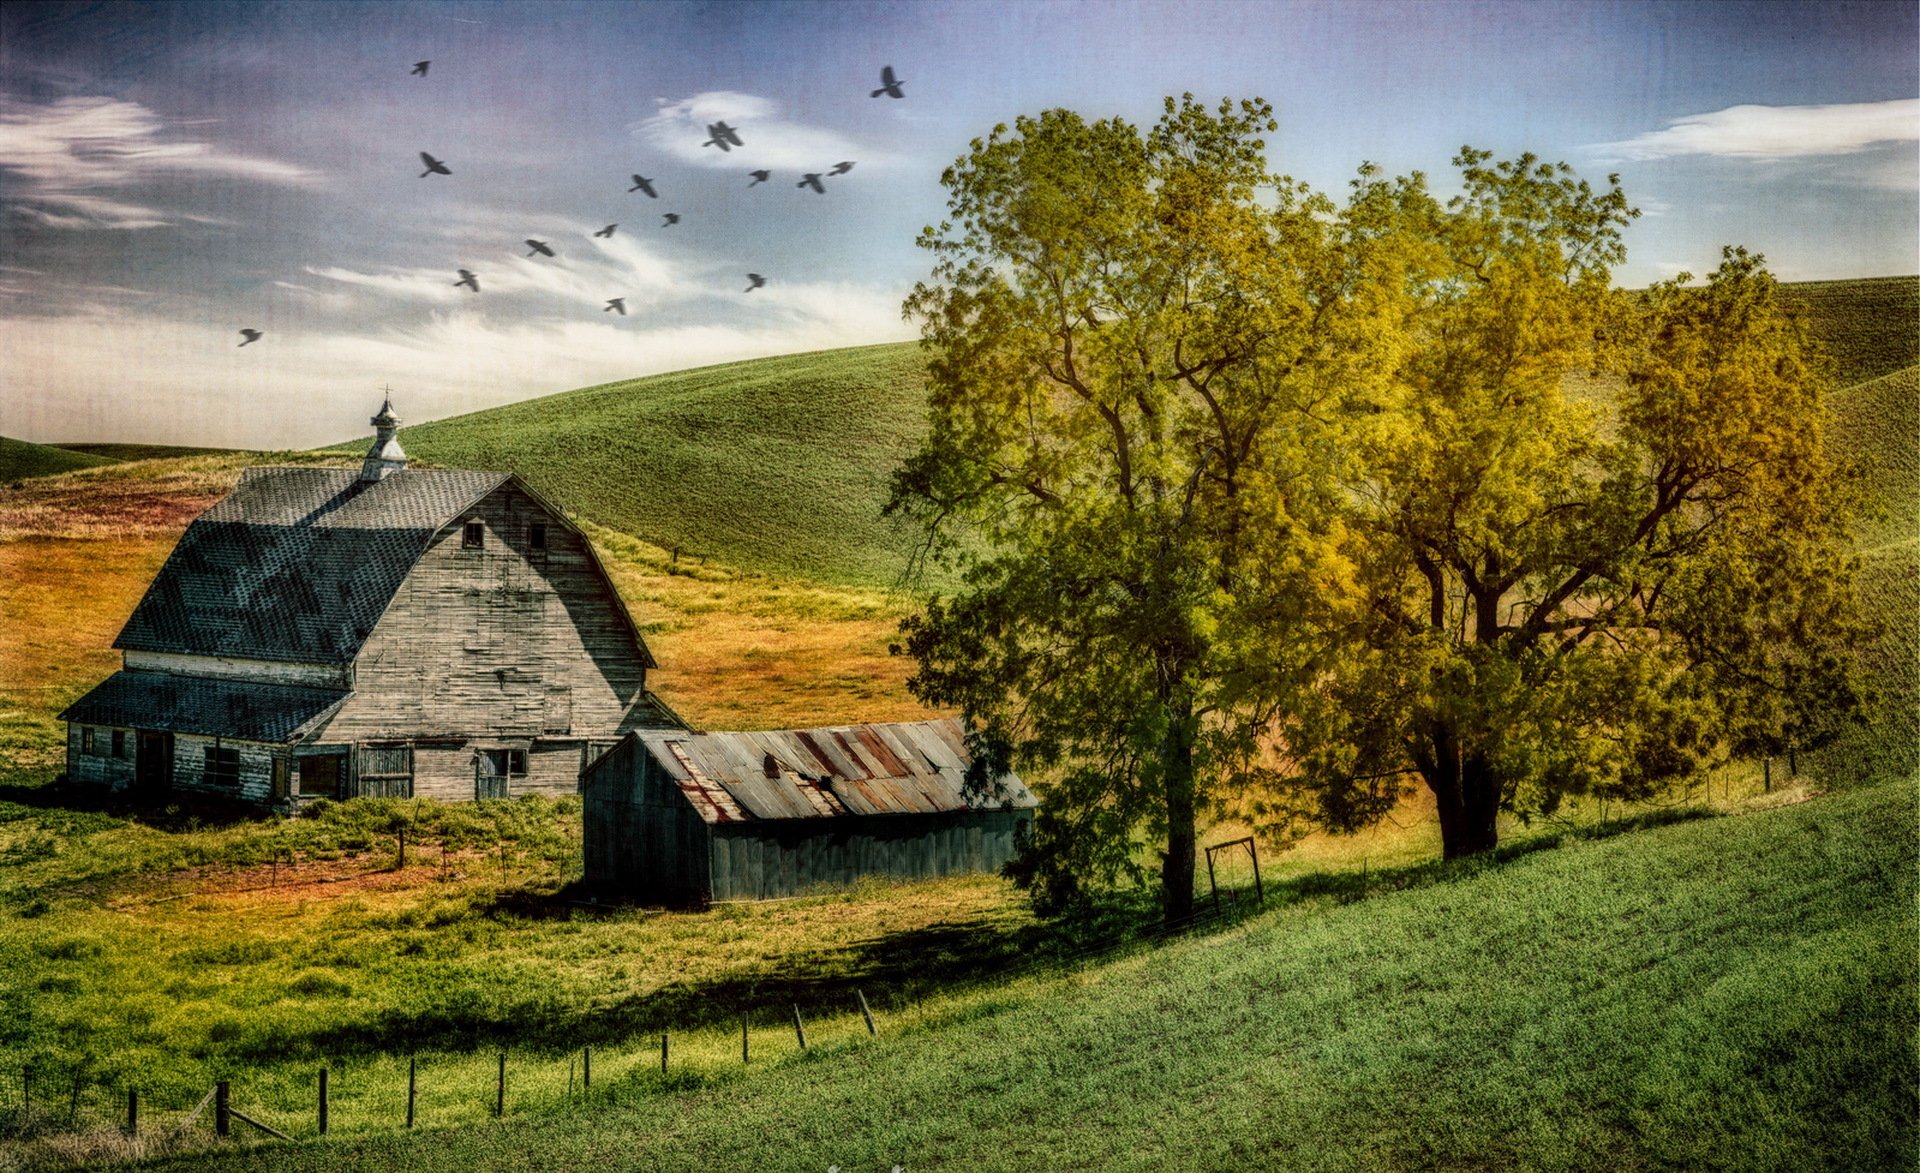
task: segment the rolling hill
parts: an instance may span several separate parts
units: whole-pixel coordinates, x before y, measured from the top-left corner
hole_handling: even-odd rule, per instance
[[[8,483],[29,478],[51,475],[114,463],[112,458],[84,453],[53,446],[0,437],[0,483]]]

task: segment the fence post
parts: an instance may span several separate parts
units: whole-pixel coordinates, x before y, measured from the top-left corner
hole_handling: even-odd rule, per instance
[[[1205,854],[1212,902],[1217,913],[1219,909],[1219,899],[1213,859],[1213,852],[1210,847]]]
[[[406,1127],[410,1129],[414,1127],[415,1121],[416,1091],[416,1057],[410,1055],[409,1060],[406,1111]]]
[[[503,1116],[506,1081],[506,1073],[507,1055],[504,1049],[499,1053],[498,1062],[498,1073],[496,1103],[493,1111],[496,1118]]]
[[[877,1036],[877,1029],[871,1012],[862,992],[857,987],[855,992],[858,1003],[870,1036]]]
[[[1264,893],[1258,861],[1257,844],[1250,837],[1249,846],[1253,866],[1254,876],[1256,883],[1256,895],[1260,905],[1264,908]]]
[[[219,1080],[215,1086],[215,1131],[217,1137],[226,1138],[230,1135],[231,1122],[230,1117],[230,1086],[227,1080]]]
[[[402,825],[397,831],[398,846],[396,870],[403,869],[406,865],[406,828]]]
[[[793,1004],[793,1017],[797,1037],[800,1048],[804,1051],[807,1047],[802,1020],[798,1006]]]
[[[749,1026],[750,1012],[743,1011],[742,1018],[741,1051],[743,1065],[750,1062],[749,1049]]]
[[[583,1094],[590,1091],[591,1083],[591,1045],[583,1047],[583,1077],[582,1088]]]
[[[668,1067],[669,1047],[669,1035],[664,1031],[661,1037],[661,1070],[664,1075],[667,1071]]]
[[[134,1087],[129,1086],[127,1094],[127,1119],[126,1132],[131,1137],[137,1137],[139,1132],[139,1115],[138,1092]]]
[[[318,1133],[323,1136],[327,1134],[329,1127],[329,1070],[324,1066],[319,1070],[318,1091]]]

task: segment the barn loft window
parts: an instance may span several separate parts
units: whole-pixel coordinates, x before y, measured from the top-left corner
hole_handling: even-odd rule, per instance
[[[547,527],[544,523],[536,522],[530,525],[529,534],[529,542],[532,549],[538,551],[544,551],[548,549]]]
[[[82,726],[81,731],[81,753],[87,755],[93,755],[97,753],[95,730],[91,727]]]
[[[209,784],[229,786],[238,786],[240,758],[238,749],[215,745],[205,749],[204,780]]]
[[[484,523],[480,521],[469,521],[464,524],[462,542],[463,548],[472,549],[479,549],[483,547],[484,541]]]

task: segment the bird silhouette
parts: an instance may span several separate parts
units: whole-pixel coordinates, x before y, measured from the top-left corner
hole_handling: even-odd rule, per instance
[[[536,254],[554,258],[555,254],[546,242],[529,238],[524,242],[530,247],[529,258]]]
[[[595,238],[611,238],[614,234],[617,224],[610,224],[592,234]]]
[[[461,279],[453,283],[455,287],[466,286],[477,294],[480,290],[476,274],[463,268],[458,270]]]
[[[851,171],[855,165],[853,161],[843,161],[836,164],[827,174],[831,176],[843,175]]]
[[[452,174],[444,162],[436,159],[426,152],[422,151],[420,157],[427,169],[420,174],[422,178],[432,174],[448,175]]]
[[[766,280],[762,275],[751,272],[747,274],[750,284],[744,292],[750,292],[765,285]]]
[[[652,185],[652,180],[635,173],[631,177],[635,183],[627,192],[641,191],[651,198],[658,198],[657,193]]]
[[[626,310],[624,304],[624,298],[617,297],[608,300],[602,312],[616,311],[622,316],[626,316]]]
[[[883,67],[881,78],[881,87],[871,92],[870,97],[876,98],[884,94],[892,98],[899,99],[905,97],[900,87],[905,83],[896,77],[891,65]]]
[[[262,337],[263,332],[257,329],[249,328],[243,328],[239,331],[246,340],[239,344],[241,348],[258,340]]]
[[[810,187],[818,193],[824,194],[824,188],[820,182],[821,176],[817,173],[806,173],[801,181],[797,182],[795,187]]]
[[[670,212],[663,215],[663,227],[670,226],[678,223],[680,219],[679,214]]]
[[[425,60],[415,63],[411,71],[411,75],[422,77],[427,76],[430,61]]]
[[[717,146],[724,152],[729,151],[731,147],[744,145],[736,130],[723,121],[708,125],[709,139],[701,145],[706,146]]]
[[[753,170],[748,173],[753,177],[753,182],[748,185],[749,187],[754,186],[767,181],[770,177],[770,171],[766,170]]]

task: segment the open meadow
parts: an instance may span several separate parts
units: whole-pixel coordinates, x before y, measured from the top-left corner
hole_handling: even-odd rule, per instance
[[[119,665],[111,642],[183,528],[254,463],[357,463],[343,453],[101,453],[65,471],[9,472],[0,514],[0,1170],[139,1158],[232,1168],[969,1168],[1188,1167],[1912,1168],[1916,1154],[1916,779],[1920,754],[1920,279],[1795,286],[1836,367],[1834,451],[1857,464],[1871,505],[1860,532],[1862,579],[1883,629],[1865,654],[1877,692],[1869,724],[1798,764],[1735,763],[1689,793],[1626,810],[1576,803],[1550,823],[1504,824],[1495,858],[1441,866],[1431,806],[1414,797],[1375,832],[1262,847],[1265,909],[1252,910],[1246,857],[1222,857],[1231,912],[1172,942],[1156,939],[1152,905],[1122,896],[1083,922],[1043,923],[999,877],[890,884],[696,913],[594,906],[580,889],[579,799],[470,804],[358,799],[290,820],[180,804],[156,810],[106,802],[63,785],[61,709]],[[648,684],[696,727],[768,728],[932,717],[905,689],[911,663],[888,652],[912,598],[898,587],[907,536],[877,516],[889,471],[915,439],[925,401],[912,345],[788,357],[634,380],[403,429],[403,444],[423,464],[514,468],[581,520],[661,665]],[[296,1137],[213,1157],[209,1115],[169,1135],[218,1078],[232,1080],[236,1107]],[[332,1094],[330,1135],[316,1137],[315,1080],[326,1067]],[[416,1133],[403,1131],[409,1058],[420,1075]],[[128,1088],[142,1095],[143,1137],[121,1136]],[[504,1120],[494,1120],[501,1054],[508,1056]],[[869,1038],[855,992],[874,1009],[880,1034]]]

